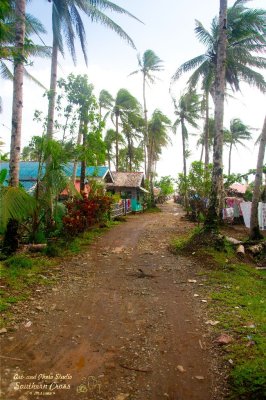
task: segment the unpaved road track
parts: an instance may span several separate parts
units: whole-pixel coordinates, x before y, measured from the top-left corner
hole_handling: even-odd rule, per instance
[[[28,306],[24,321],[19,324],[17,331],[2,335],[2,400],[18,399],[87,400],[211,400],[224,398],[217,382],[219,378],[216,365],[217,361],[211,345],[206,326],[206,304],[193,294],[197,293],[196,284],[186,282],[194,278],[197,267],[190,258],[177,257],[168,251],[169,241],[183,230],[190,229],[180,219],[181,211],[176,205],[170,203],[162,206],[163,213],[130,216],[127,222],[116,226],[94,242],[85,252],[62,263],[63,272],[60,281],[56,286],[37,293],[38,297]],[[31,322],[25,328],[28,318]]]

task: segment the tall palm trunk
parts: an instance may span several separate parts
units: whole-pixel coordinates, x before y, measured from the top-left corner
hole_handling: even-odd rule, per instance
[[[207,89],[205,93],[206,99],[206,103],[205,118],[204,137],[205,159],[205,172],[208,168],[209,160],[209,93]]]
[[[151,172],[151,163],[149,163],[149,158],[148,139],[148,122],[146,98],[146,75],[147,74],[143,73],[143,97],[144,117],[144,125],[145,123],[144,130],[144,144],[145,142],[144,149],[145,147],[144,156],[144,168],[145,176],[146,176],[148,180]],[[148,161],[147,159],[148,157]]]
[[[154,144],[155,146],[154,140],[151,140],[150,144],[149,145],[149,150],[150,152],[148,160],[149,164],[148,168],[150,169],[149,182],[150,191],[151,201],[151,207],[155,207],[156,206],[155,202],[154,193],[154,186],[153,182],[154,172],[152,166],[153,168],[153,162],[155,154],[154,153]]]
[[[9,168],[10,176],[9,186],[13,187],[19,187],[19,166],[21,146],[22,109],[23,105],[23,88],[24,58],[23,49],[24,51],[25,29],[25,18],[26,0],[16,0],[15,5],[16,20],[15,45],[17,53],[14,62],[13,96],[12,113],[12,126],[11,135],[10,158]],[[14,253],[17,249],[19,244],[18,237],[18,230],[19,226],[18,221],[14,219],[9,219],[3,242],[3,252],[8,255]]]
[[[10,186],[15,187],[19,187],[19,166],[21,147],[22,110],[23,104],[23,85],[24,63],[24,53],[25,27],[25,18],[26,0],[16,0],[15,4],[16,22],[15,45],[17,53],[14,62],[13,96],[12,113],[12,128],[11,135],[10,158],[9,168],[10,170]]]
[[[48,111],[47,132],[47,137],[50,139],[54,138],[53,137],[54,121],[55,105],[56,95],[57,77],[57,73],[58,53],[58,46],[54,37],[53,42],[52,57],[51,66],[50,87],[48,98],[49,101],[48,106]]]
[[[111,171],[111,156],[110,151],[111,150],[107,149],[107,153],[108,165],[109,170]]]
[[[215,81],[215,136],[214,140],[213,163],[212,183],[210,201],[205,222],[205,230],[217,231],[220,220],[220,213],[222,205],[223,195],[223,127],[224,107],[225,85],[226,59],[227,35],[226,29],[227,15],[227,0],[220,0],[219,27],[219,34],[217,54],[217,61]]]
[[[183,157],[183,171],[185,183],[185,184],[184,205],[186,210],[188,210],[188,202],[187,183],[187,173],[186,154],[186,129],[185,124],[183,118],[181,118],[181,127],[182,139]]]
[[[129,164],[129,171],[132,172],[133,154],[133,146],[132,139],[131,141],[129,137],[128,139],[128,148]]]
[[[251,210],[250,227],[250,234],[249,232],[250,239],[259,239],[263,237],[259,231],[258,218],[258,206],[260,194],[260,186],[262,182],[263,165],[265,152],[266,140],[266,116],[265,116],[260,143],[257,164],[257,168],[256,172],[254,189],[253,194]]]
[[[116,151],[116,172],[118,172],[119,168],[119,151],[118,144],[119,128],[119,122],[118,124],[119,113],[117,112],[115,113],[116,121],[115,119],[116,131],[115,147]]]
[[[204,142],[201,146],[200,163],[201,161],[202,163],[204,151]]]
[[[228,177],[231,173],[231,161],[232,151],[233,145],[233,141],[231,141],[229,149],[229,153],[228,168]]]

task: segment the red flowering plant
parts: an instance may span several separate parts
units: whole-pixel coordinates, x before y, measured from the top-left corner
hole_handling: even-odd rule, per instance
[[[67,212],[63,219],[63,230],[67,236],[74,236],[85,231],[87,229],[95,224],[100,222],[107,218],[110,213],[111,205],[113,201],[111,197],[107,195],[102,191],[96,190],[93,186],[90,189],[89,195],[83,193],[81,199],[77,198],[73,200],[66,203]]]

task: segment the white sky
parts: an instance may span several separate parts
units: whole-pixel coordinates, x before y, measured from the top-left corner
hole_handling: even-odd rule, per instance
[[[120,88],[126,88],[142,102],[142,84],[141,75],[127,76],[133,71],[137,69],[137,53],[143,54],[144,50],[151,49],[164,61],[165,70],[158,75],[161,80],[149,88],[147,95],[148,110],[150,116],[155,108],[159,108],[174,121],[173,108],[169,94],[169,87],[171,77],[180,64],[204,52],[204,48],[197,40],[194,33],[195,19],[200,20],[208,30],[213,16],[218,15],[219,5],[219,0],[141,0],[114,0],[115,3],[125,8],[144,22],[143,24],[124,16],[110,15],[129,35],[133,40],[137,48],[137,52],[122,41],[116,34],[97,24],[92,24],[85,16],[83,20],[86,27],[89,64],[87,68],[82,55],[77,45],[77,66],[75,67],[68,54],[67,49],[65,58],[60,57],[60,67],[57,72],[59,76],[66,77],[69,73],[80,74],[87,74],[90,82],[94,84],[96,96],[102,88],[108,90],[114,97]],[[247,142],[248,149],[241,147],[233,151],[232,172],[245,172],[251,168],[255,168],[258,148],[253,145],[261,130],[266,110],[266,98],[256,89],[242,85],[242,94],[237,94],[235,100],[229,100],[225,106],[225,126],[229,127],[230,118],[239,118],[248,125],[256,129],[253,142]],[[35,108],[47,112],[47,104],[43,97],[43,90],[25,79],[24,84],[24,106],[23,113],[22,146],[27,145],[32,136],[41,134],[41,126],[32,120]],[[182,172],[182,158],[181,135],[179,131],[177,135],[172,137],[172,145],[165,149],[157,166],[158,175],[171,175],[176,178],[178,172]],[[11,82],[0,80],[0,92],[3,102],[3,112],[0,116],[0,137],[6,144],[6,152],[9,148],[11,119],[12,87]],[[28,7],[28,11],[41,20],[48,31],[48,35],[40,35],[47,46],[52,44],[51,27],[51,4],[46,0],[33,0]],[[50,65],[49,60],[35,59],[30,72],[48,88],[50,75]],[[200,149],[196,148],[197,137],[192,136],[189,141],[189,145],[191,152],[189,162],[200,159]],[[175,85],[175,93],[177,98],[184,88],[188,75]],[[265,0],[254,0],[247,4],[255,8],[265,8]],[[225,173],[227,171],[228,153],[225,149],[224,158]],[[40,42],[39,38],[34,38],[34,42]],[[229,0],[229,7],[235,1]]]

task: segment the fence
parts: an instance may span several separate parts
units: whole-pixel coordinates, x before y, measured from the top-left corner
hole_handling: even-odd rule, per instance
[[[132,212],[131,203],[126,198],[125,200],[121,200],[121,201],[122,202],[113,204],[111,211],[111,219],[128,214]]]

